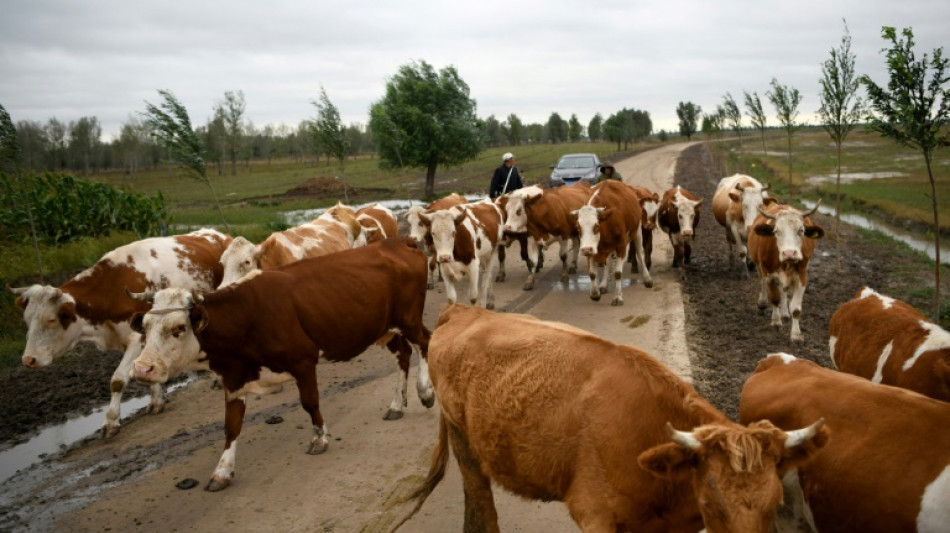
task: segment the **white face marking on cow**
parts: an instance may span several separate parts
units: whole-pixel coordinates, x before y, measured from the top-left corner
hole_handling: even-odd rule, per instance
[[[805,232],[804,219],[801,213],[796,210],[790,209],[786,209],[778,212],[774,221],[774,235],[779,254],[779,260],[782,262],[790,262],[795,263],[799,262],[803,259],[802,246]]]
[[[913,356],[905,361],[901,370],[907,371],[912,367],[922,354],[929,351],[950,348],[950,332],[943,329],[938,325],[921,319],[918,324],[928,333],[926,337],[916,349]]]
[[[28,302],[23,315],[28,331],[26,344],[22,358],[22,364],[33,367],[44,367],[63,355],[77,343],[88,323],[75,313],[75,298],[55,287],[43,285],[33,285],[19,296]]]
[[[786,365],[791,364],[799,359],[793,355],[783,352],[775,352],[775,353],[768,354],[767,358],[768,357],[777,357],[781,359]]]
[[[758,209],[764,205],[763,198],[766,194],[760,186],[744,187],[741,193],[741,198],[743,219],[746,230],[753,224],[758,213]]]
[[[259,269],[259,255],[260,251],[259,247],[242,237],[235,237],[222,254],[220,260],[223,267],[223,274],[222,281],[219,287],[228,286],[239,280],[249,273],[254,270]]]
[[[585,256],[591,256],[596,254],[600,240],[600,216],[606,208],[602,207],[596,208],[588,204],[575,211],[579,230],[580,240],[580,253]]]
[[[457,230],[456,225],[456,220],[460,217],[465,216],[464,212],[454,207],[453,208],[423,215],[430,221],[430,231],[432,238],[437,260],[441,263],[453,261],[454,257],[455,238]]]
[[[644,226],[648,229],[652,229],[656,227],[656,218],[659,206],[658,202],[651,199],[642,202],[642,208],[645,214],[645,222]]]
[[[877,383],[881,383],[883,379],[883,369],[892,352],[894,343],[891,340],[883,349],[878,359],[875,371],[871,379],[872,382]]]
[[[679,186],[673,200],[673,204],[677,210],[677,215],[681,233],[685,236],[691,236],[693,233],[696,207],[700,204],[701,200],[690,200],[681,194]]]
[[[527,231],[528,220],[525,205],[528,199],[539,197],[543,195],[543,189],[537,186],[529,186],[512,192],[509,197],[506,206],[506,218],[505,229],[506,231],[518,233]]]
[[[921,499],[921,509],[917,519],[917,532],[928,532],[945,531],[947,526],[950,522],[950,505],[946,505],[950,498],[950,465],[947,465],[934,481],[926,486]]]
[[[884,309],[888,309],[894,305],[895,299],[881,294],[875,291],[869,287],[865,287],[861,292],[859,296],[860,299],[871,297],[877,297],[880,301]]]
[[[426,230],[421,220],[421,213],[426,212],[422,206],[411,206],[408,210],[406,216],[409,227],[409,236],[418,243],[423,243]]]
[[[152,383],[164,383],[169,379],[193,367],[201,356],[200,345],[192,328],[189,309],[194,305],[192,293],[183,289],[174,288],[158,291],[155,295],[152,310],[145,314],[142,320],[142,326],[144,346],[140,354],[132,364],[132,377],[137,380]]]

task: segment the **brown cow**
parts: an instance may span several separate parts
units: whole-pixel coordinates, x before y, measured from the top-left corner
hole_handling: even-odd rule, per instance
[[[644,261],[641,228],[642,216],[639,199],[633,188],[619,181],[607,180],[596,184],[586,205],[571,213],[576,217],[580,241],[580,254],[588,258],[591,281],[590,298],[596,302],[608,289],[608,282],[613,281],[617,292],[610,305],[623,305],[622,288],[621,282],[623,265],[632,243],[637,257],[637,269],[641,276],[645,287],[653,287],[652,279]],[[605,264],[607,272],[603,275]]]
[[[825,368],[787,354],[772,354],[760,363],[741,391],[740,421],[768,419],[781,428],[788,429],[819,417],[824,418],[831,431],[831,439],[808,463],[788,472],[783,479],[786,503],[780,510],[776,524],[788,517],[795,532],[803,521],[813,531],[836,533],[950,532],[950,405],[904,389],[873,383],[859,377]]]
[[[398,224],[397,219],[391,210],[377,201],[375,204],[363,207],[356,211],[356,219],[363,228],[362,232],[365,236],[366,243],[375,242],[387,238],[398,236]]]
[[[740,264],[745,263],[746,268],[742,270],[746,276],[754,267],[753,263],[748,259],[747,248],[749,229],[753,223],[758,213],[758,208],[775,202],[774,198],[769,197],[767,191],[771,185],[763,185],[757,180],[748,175],[737,174],[721,179],[714,194],[712,205],[713,214],[718,223],[724,227],[729,248],[730,262],[735,263],[735,251],[737,247]]]
[[[436,280],[440,275],[437,262],[433,251],[431,242],[426,242],[427,230],[423,224],[421,214],[438,211],[467,203],[466,199],[457,193],[453,193],[424,206],[411,206],[408,210],[406,216],[409,227],[409,237],[415,240],[417,244],[428,256],[428,269],[429,275],[426,289],[434,289]]]
[[[910,305],[878,293],[864,286],[853,299],[839,306],[831,318],[829,345],[832,360],[839,370],[861,376],[874,382],[906,388],[943,401],[950,401],[950,333],[928,319]]]
[[[527,499],[563,501],[582,531],[695,532],[705,527],[711,532],[767,532],[775,509],[782,499],[780,476],[823,444],[824,432],[818,423],[804,430],[784,433],[765,420],[742,427],[727,418],[657,360],[632,346],[616,344],[566,324],[542,321],[528,315],[498,313],[460,305],[444,308],[430,343],[430,366],[441,409],[439,435],[427,479],[407,500],[418,499],[417,506],[396,528],[416,513],[445,473],[450,443],[462,474],[465,497],[465,531],[499,531],[491,487],[493,483]]]
[[[680,186],[677,186],[666,191],[661,199],[657,215],[657,222],[662,231],[668,235],[674,250],[673,267],[681,267],[681,277],[685,278],[686,266],[691,260],[691,246],[695,229],[699,224],[700,210],[703,200]]]
[[[43,285],[10,289],[18,296],[16,302],[23,310],[28,329],[26,346],[22,358],[24,366],[44,367],[63,355],[81,340],[93,341],[101,350],[117,349],[126,352],[111,379],[111,400],[101,432],[105,438],[119,432],[121,399],[128,380],[132,362],[138,354],[139,343],[129,324],[133,315],[146,309],[142,304],[129,299],[125,293],[126,288],[136,291],[156,290],[174,286],[201,292],[212,290],[222,280],[222,270],[219,259],[232,238],[213,229],[204,229],[182,235],[144,239],[121,246],[106,254],[92,266],[57,288]],[[162,412],[165,401],[162,385],[154,385],[151,391],[150,412]]]
[[[770,303],[772,307],[771,325],[779,327],[783,324],[781,319],[791,317],[790,337],[793,342],[804,340],[799,324],[802,307],[802,302],[808,279],[807,267],[816,245],[815,241],[824,235],[823,229],[808,218],[818,209],[820,202],[812,209],[804,213],[790,206],[771,203],[766,210],[759,209],[760,214],[756,219],[748,240],[749,256],[758,268],[761,286],[758,302],[759,309],[765,309]],[[792,295],[789,302],[788,293]]]
[[[657,226],[657,214],[659,206],[660,198],[658,194],[644,187],[636,186],[632,186],[637,195],[641,206],[641,230],[644,254],[644,260],[648,270],[652,268],[653,231]],[[636,264],[635,250],[631,249],[631,251],[628,255],[627,261],[633,264]]]
[[[533,258],[539,254],[539,244],[548,244],[557,240],[559,246],[559,255],[562,265],[560,281],[567,281],[569,274],[576,274],[579,249],[579,231],[570,214],[584,205],[590,197],[591,189],[587,183],[579,183],[575,185],[553,189],[543,189],[537,186],[532,186],[516,190],[507,195],[505,231],[515,233],[528,233],[528,257]],[[529,274],[523,288],[528,291],[534,288],[536,271],[528,261]],[[572,244],[572,254],[569,263],[567,246],[569,240]]]
[[[184,290],[168,289],[153,295],[153,308],[135,322],[143,335],[143,349],[133,365],[133,378],[150,383],[162,383],[204,352],[211,369],[218,373],[225,390],[225,450],[206,489],[214,491],[228,487],[233,476],[236,444],[245,410],[244,387],[258,379],[264,369],[291,374],[298,384],[302,406],[311,417],[313,435],[308,454],[324,453],[329,443],[328,429],[320,412],[315,368],[319,357],[335,362],[353,359],[375,342],[396,353],[401,371],[397,373],[397,393],[385,418],[399,418],[406,403],[406,384],[413,344],[421,350],[417,388],[423,404],[430,407],[435,401],[427,370],[426,355],[430,334],[422,320],[426,291],[425,257],[408,238],[386,240],[335,254],[305,259],[251,275],[234,284],[200,297]]]

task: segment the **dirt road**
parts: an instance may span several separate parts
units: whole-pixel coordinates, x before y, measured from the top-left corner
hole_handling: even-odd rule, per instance
[[[395,379],[395,363],[390,353],[374,348],[352,362],[318,365],[321,406],[333,438],[328,452],[317,457],[304,454],[310,438],[309,419],[300,408],[295,387],[289,384],[282,393],[249,400],[246,421],[239,441],[234,485],[220,493],[175,488],[177,482],[194,477],[203,486],[213,469],[223,445],[223,404],[221,391],[211,389],[208,377],[176,393],[161,416],[142,416],[126,423],[117,437],[107,442],[89,441],[61,458],[49,461],[7,481],[0,504],[0,530],[123,531],[383,531],[409,509],[405,506],[387,509],[387,503],[417,483],[426,472],[437,429],[438,409],[426,410],[413,395],[403,420],[383,422]],[[588,297],[589,280],[585,274],[560,284],[554,251],[549,251],[535,291],[521,291],[525,267],[509,260],[507,282],[495,286],[497,309],[567,322],[617,342],[635,345],[654,355],[687,380],[691,378],[685,335],[683,301],[678,274],[670,269],[672,251],[663,233],[655,234],[653,289],[644,288],[638,275],[625,276],[624,307],[610,307],[608,298],[594,303]],[[502,531],[577,531],[562,503],[527,502],[498,490],[495,495]],[[448,475],[419,514],[402,529],[408,532],[461,531],[464,498],[457,468],[451,462]],[[672,185],[677,154],[687,145],[666,146],[617,163],[617,170],[627,179],[661,192]],[[445,300],[441,289],[428,293],[425,322],[432,327]],[[265,423],[278,415],[283,423]]]

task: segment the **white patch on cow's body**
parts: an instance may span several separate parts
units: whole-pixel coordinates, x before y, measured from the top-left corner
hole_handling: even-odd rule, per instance
[[[831,362],[833,367],[837,370],[838,366],[835,357],[835,350],[838,339],[837,336],[830,336],[829,341],[829,349]]]
[[[943,469],[943,470],[924,490],[921,500],[921,509],[917,519],[917,532],[922,533],[946,533],[950,524],[950,464]]]
[[[793,355],[783,352],[774,352],[776,353],[771,353],[766,357],[777,357],[781,359],[786,365],[791,364],[799,359]]]
[[[950,333],[942,328],[938,325],[921,319],[918,324],[927,332],[927,335],[915,351],[912,357],[905,361],[902,368],[905,371],[909,370],[916,362],[922,354],[929,351],[950,348]]]
[[[237,439],[230,443],[221,456],[212,475],[213,480],[220,483],[229,483],[233,478],[236,459],[236,451]]]
[[[892,339],[883,349],[878,359],[875,371],[871,379],[872,382],[877,383],[881,383],[883,379],[883,369],[892,352],[894,343]]]
[[[861,292],[858,299],[862,299],[870,297],[875,297],[879,299],[882,305],[883,309],[888,309],[894,305],[895,299],[879,293],[869,287],[865,287]]]

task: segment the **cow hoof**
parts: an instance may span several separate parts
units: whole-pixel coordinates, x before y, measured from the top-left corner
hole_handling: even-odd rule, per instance
[[[117,425],[111,426],[103,425],[100,430],[100,437],[103,439],[109,439],[113,437],[120,432],[120,427]]]
[[[573,266],[568,268],[568,274],[575,274],[577,273],[577,269],[576,266]]]
[[[434,283],[428,283],[427,286],[427,290],[433,290],[435,287]]]
[[[607,288],[605,287],[600,287],[599,290],[600,294],[605,294],[607,292]]]
[[[495,308],[495,304],[493,302],[485,304],[487,305],[484,307],[489,310],[493,310]]]
[[[591,300],[595,301],[595,302],[600,300],[601,296],[600,292],[595,291],[590,293],[590,296]]]
[[[329,441],[315,441],[317,442],[312,442],[306,454],[313,455],[318,455],[323,453],[327,451],[329,445]]]
[[[652,280],[647,280],[643,282],[643,283],[646,288],[651,288],[655,285],[654,284]]]
[[[616,298],[611,301],[611,306],[623,306],[624,302],[621,298]]]
[[[532,280],[531,282],[527,282],[523,285],[523,289],[524,291],[528,291],[533,290],[534,286],[534,282]]]
[[[147,414],[160,414],[164,409],[165,405],[163,401],[162,403],[150,403],[147,408],[146,411]]]
[[[426,398],[420,397],[420,400],[423,406],[427,408],[431,408],[434,406],[435,402],[435,396],[434,394]]]
[[[220,491],[230,486],[231,482],[230,478],[222,478],[213,477],[209,481],[205,487],[205,491],[214,492]]]
[[[383,420],[397,420],[403,418],[404,414],[402,411],[392,410],[394,409],[389,409],[384,416]],[[322,453],[321,451],[317,453]]]
[[[500,274],[496,276],[494,281],[500,283],[505,281],[506,280],[506,276],[504,274]]]

